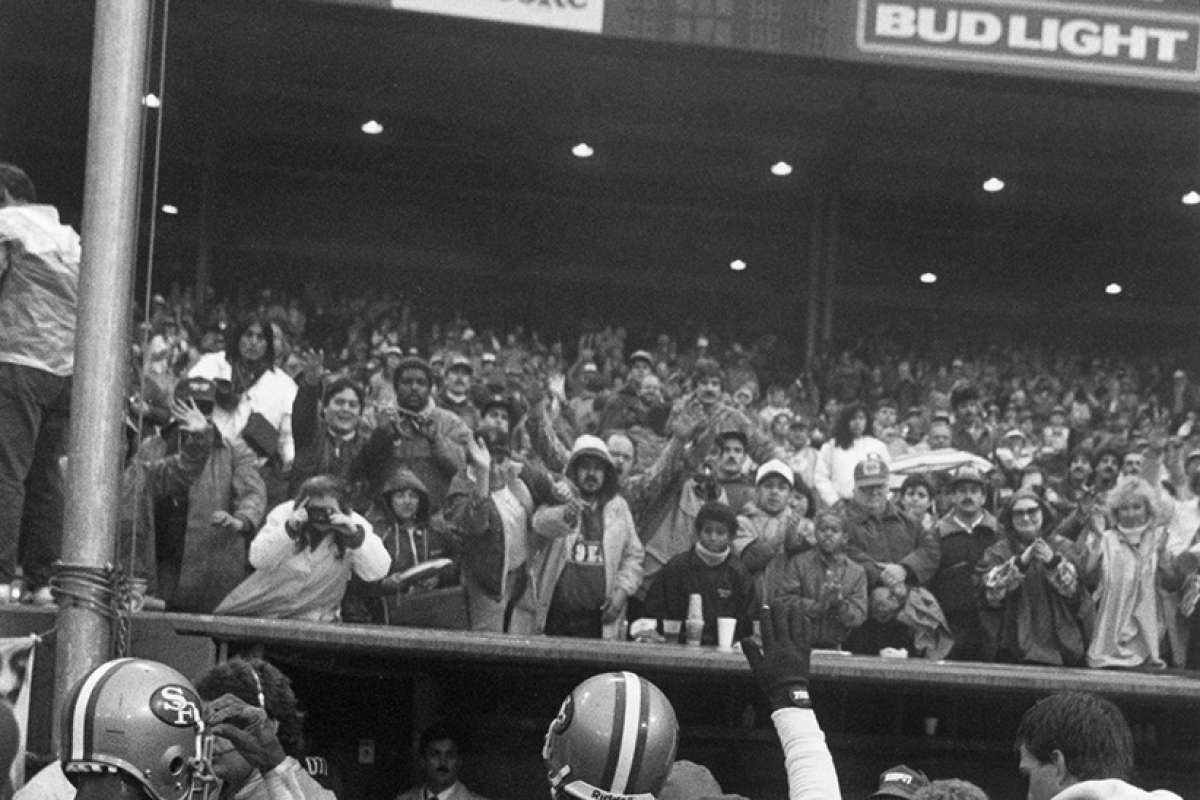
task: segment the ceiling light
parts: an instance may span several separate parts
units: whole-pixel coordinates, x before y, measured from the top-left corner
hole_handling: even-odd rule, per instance
[[[384,129],[382,125],[377,120],[370,120],[361,125],[361,129],[365,134],[372,135],[377,135],[382,133]]]
[[[773,175],[781,177],[785,177],[789,175],[793,172],[793,168],[790,163],[783,161],[776,162],[770,169]]]
[[[734,271],[743,271],[748,267],[745,261],[740,259],[736,259],[730,262],[730,269]]]
[[[168,215],[178,215],[179,211],[178,207],[172,204],[164,204],[161,208],[162,213]]]
[[[1181,201],[1184,205],[1192,206],[1200,204],[1200,193],[1195,190],[1192,190],[1182,196]]]
[[[594,150],[591,146],[584,142],[580,142],[573,147],[571,151],[573,155],[579,158],[584,159],[588,158],[594,155]]]
[[[1114,282],[1107,285],[1105,289],[1106,294],[1115,296],[1121,294],[1123,290],[1122,286],[1119,284]]]
[[[920,275],[919,279],[922,284],[933,284],[937,282],[938,276],[931,272],[925,272]]]
[[[144,96],[142,100],[143,105],[148,108],[157,109],[161,107],[161,102],[157,95],[150,93]]]
[[[986,192],[993,193],[1001,191],[1005,188],[1005,182],[997,177],[992,176],[983,183],[983,188]]]

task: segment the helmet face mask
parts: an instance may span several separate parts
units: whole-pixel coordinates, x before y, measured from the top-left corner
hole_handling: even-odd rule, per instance
[[[632,672],[614,672],[594,676],[577,686],[564,701],[558,714],[547,730],[543,753],[553,797],[580,800],[653,800],[665,782],[674,761],[678,738],[678,725],[672,705],[656,686]]]
[[[69,776],[92,773],[118,773],[138,781],[149,796],[158,800],[183,800],[197,796],[207,798],[215,785],[210,765],[211,737],[205,735],[200,700],[190,682],[178,672],[158,662],[130,658],[111,661],[98,667],[73,689],[66,704],[62,730],[63,771]]]

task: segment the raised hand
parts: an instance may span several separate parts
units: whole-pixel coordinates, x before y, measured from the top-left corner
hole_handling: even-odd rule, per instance
[[[176,398],[171,402],[171,412],[173,417],[179,424],[181,430],[190,433],[200,433],[208,429],[209,425],[208,418],[198,409],[192,397],[185,403]]]

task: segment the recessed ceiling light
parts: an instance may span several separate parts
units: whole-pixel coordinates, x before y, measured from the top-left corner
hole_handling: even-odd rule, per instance
[[[789,176],[793,172],[793,168],[790,163],[783,161],[778,161],[770,168],[773,175],[781,177]]]
[[[1111,295],[1118,295],[1122,293],[1123,287],[1119,284],[1115,282],[1106,285],[1105,290],[1106,294]]]
[[[178,207],[172,204],[163,204],[161,208],[162,213],[168,215],[178,215],[179,211]]]
[[[580,142],[573,147],[571,151],[573,155],[579,158],[584,159],[591,157],[594,153],[594,149],[585,142]]]
[[[734,271],[743,271],[748,267],[745,261],[740,259],[736,259],[730,262],[730,269]]]
[[[1181,200],[1182,204],[1191,206],[1200,204],[1200,193],[1195,190],[1191,190],[1182,196]]]
[[[377,135],[382,133],[384,129],[381,123],[375,120],[369,120],[362,125],[361,129],[365,134],[372,135]]]
[[[983,188],[986,192],[993,193],[1001,191],[1005,188],[1005,182],[997,177],[992,176],[983,183]]]
[[[157,109],[161,107],[161,102],[157,95],[150,93],[144,96],[142,100],[143,105],[148,108]]]
[[[931,272],[924,272],[919,277],[920,282],[924,284],[933,284],[937,282],[938,276]]]

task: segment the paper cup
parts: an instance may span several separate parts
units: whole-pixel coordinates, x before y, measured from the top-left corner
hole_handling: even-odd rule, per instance
[[[664,635],[669,641],[677,643],[679,638],[682,627],[682,621],[677,619],[664,619],[662,622]]]
[[[737,623],[736,618],[730,617],[717,617],[718,635],[718,645],[721,650],[726,651],[731,651]]]

